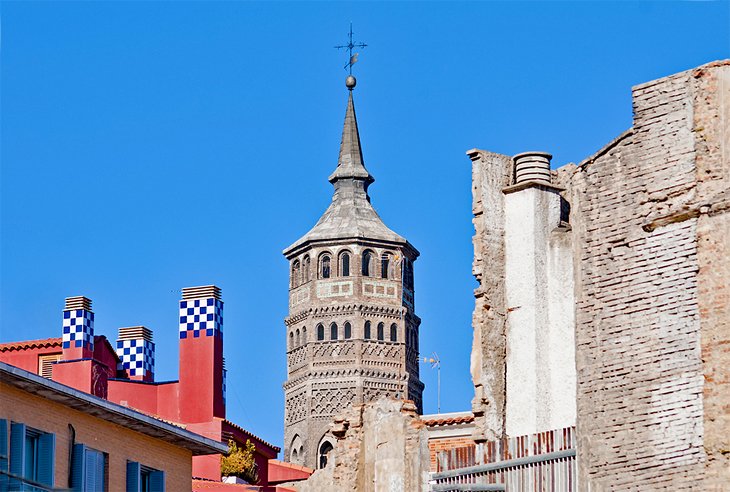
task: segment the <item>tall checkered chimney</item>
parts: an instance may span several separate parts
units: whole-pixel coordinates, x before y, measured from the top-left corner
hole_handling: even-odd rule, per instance
[[[150,382],[154,381],[155,347],[153,340],[152,331],[143,326],[120,328],[117,342],[116,351],[121,361],[119,369],[125,370],[131,379]]]
[[[65,299],[65,307],[63,313],[63,332],[62,341],[63,359],[67,361],[71,360],[92,358],[94,347],[94,312],[91,310],[92,300],[83,296],[70,297]]]
[[[213,285],[184,288],[179,306],[180,387],[179,392],[182,404],[180,409],[182,421],[191,422],[207,422],[216,417],[225,419],[224,381],[222,316],[223,308],[220,289]]]

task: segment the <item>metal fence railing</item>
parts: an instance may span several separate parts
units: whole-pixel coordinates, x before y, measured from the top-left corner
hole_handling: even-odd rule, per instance
[[[437,471],[431,474],[430,488],[431,492],[482,491],[528,492],[576,492],[576,456],[575,427],[570,427],[536,434],[503,439],[444,451],[437,456]]]

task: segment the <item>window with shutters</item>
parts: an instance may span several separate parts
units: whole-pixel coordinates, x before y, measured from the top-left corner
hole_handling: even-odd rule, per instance
[[[9,470],[11,477],[9,483],[10,490],[31,490],[26,485],[37,484],[54,487],[55,445],[55,435],[27,427],[23,423],[11,422],[9,464]]]
[[[127,461],[127,492],[165,492],[165,475],[164,471],[157,470],[135,462]]]
[[[61,360],[62,354],[58,353],[56,354],[46,354],[38,356],[38,374],[45,378],[52,379],[52,372],[53,364]]]
[[[87,447],[83,444],[78,443],[73,446],[71,469],[71,480],[72,490],[86,492],[95,491],[103,492],[108,490],[108,455],[100,451]]]

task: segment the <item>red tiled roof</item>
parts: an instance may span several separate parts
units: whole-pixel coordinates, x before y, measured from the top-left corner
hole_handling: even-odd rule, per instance
[[[268,481],[270,485],[296,481],[305,480],[316,470],[302,466],[273,459],[268,460]]]
[[[223,423],[241,432],[245,435],[252,438],[269,447],[277,453],[281,450],[281,448],[270,443],[262,439],[255,435],[238,425],[226,419]]]
[[[23,341],[0,344],[0,352],[16,350],[24,350],[36,348],[43,348],[59,346],[59,349],[62,345],[62,338],[58,337],[59,338],[51,338],[36,340]]]
[[[426,426],[431,427],[452,425],[470,423],[474,421],[474,415],[464,415],[462,416],[458,416],[428,419],[423,421]]]
[[[193,478],[192,483],[192,491],[195,492],[201,491],[212,492],[236,492],[255,491],[259,491],[261,487],[241,484],[232,484],[202,479]]]

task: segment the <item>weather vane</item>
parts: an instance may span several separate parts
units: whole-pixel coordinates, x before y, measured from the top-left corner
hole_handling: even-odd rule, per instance
[[[354,44],[353,40],[352,21],[350,24],[349,36],[349,40],[348,44],[344,45],[335,46],[336,49],[347,49],[349,56],[348,63],[344,67],[344,69],[349,71],[349,75],[352,76],[352,65],[357,62],[358,55],[357,51],[353,56],[353,48],[363,48],[367,47],[367,44],[359,42]]]

